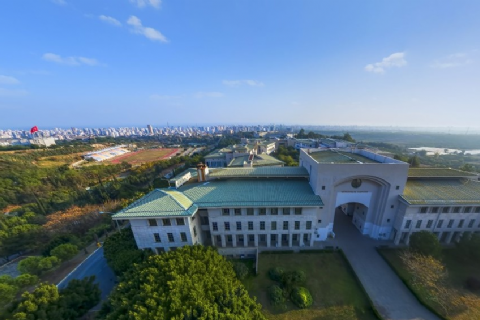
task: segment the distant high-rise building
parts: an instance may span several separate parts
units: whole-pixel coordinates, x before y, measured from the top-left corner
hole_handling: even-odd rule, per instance
[[[154,134],[153,127],[151,125],[147,125],[147,129],[148,129],[150,135],[153,135]]]

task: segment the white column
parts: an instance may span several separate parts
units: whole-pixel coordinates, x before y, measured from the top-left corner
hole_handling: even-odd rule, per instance
[[[267,243],[267,247],[270,247],[271,245],[271,234],[267,234],[266,237],[267,237],[266,241]]]
[[[314,238],[312,233],[310,233],[310,246],[313,247],[313,244]]]
[[[237,243],[237,236],[238,235],[234,234],[232,236],[232,246],[235,247],[236,247]]]
[[[258,247],[258,234],[255,234],[254,237],[254,246],[257,247]]]
[[[448,244],[451,243],[453,235],[454,235],[454,234],[453,230],[452,232],[449,232],[449,234],[446,240],[447,245]]]
[[[248,246],[248,234],[244,234],[243,246],[246,247]]]
[[[226,240],[225,235],[221,235],[221,247],[226,247]]]
[[[288,234],[288,246],[291,247],[292,247],[292,241],[293,239],[292,234]]]

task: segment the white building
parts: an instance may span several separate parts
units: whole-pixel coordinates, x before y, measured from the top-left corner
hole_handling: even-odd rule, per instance
[[[433,231],[444,244],[456,240],[465,232],[480,232],[480,184],[476,175],[456,170],[428,168],[409,169],[409,164],[364,150],[350,149],[310,149],[301,151],[299,167],[254,167],[222,168],[208,171],[208,166],[202,165],[197,166],[197,182],[190,181],[176,189],[156,190],[113,216],[114,220],[130,220],[138,247],[161,252],[187,244],[200,243],[238,252],[276,247],[310,247],[337,236],[334,231],[335,216],[347,214],[359,232],[374,239],[389,240],[396,244],[408,244],[411,233],[423,230]]]

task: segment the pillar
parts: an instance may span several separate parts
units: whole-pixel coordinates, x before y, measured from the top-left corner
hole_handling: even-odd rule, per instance
[[[248,247],[248,233],[247,236],[245,233],[244,235],[243,246],[246,247]]]
[[[271,245],[271,234],[267,234],[266,237],[267,237],[266,241],[267,245],[267,247],[270,247]]]
[[[258,247],[258,234],[255,234],[254,237],[254,246],[257,247]]]
[[[310,247],[313,247],[313,244],[314,238],[312,233],[309,234],[310,240]]]
[[[232,236],[232,246],[235,247],[236,247],[237,243],[237,235],[235,234],[233,235]]]
[[[454,234],[453,230],[452,232],[449,232],[449,236],[448,234],[446,241],[446,244],[450,244],[452,240],[452,238]]]
[[[293,239],[292,234],[288,234],[287,237],[288,235],[288,246],[291,247],[292,247],[292,237]]]
[[[225,235],[221,235],[221,247],[226,247],[226,240]]]

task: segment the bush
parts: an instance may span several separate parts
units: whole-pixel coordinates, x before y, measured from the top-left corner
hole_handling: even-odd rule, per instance
[[[438,258],[441,254],[442,249],[438,239],[434,234],[428,231],[422,231],[413,233],[410,237],[410,249],[415,252],[426,256],[430,256]]]
[[[50,241],[48,243],[44,248],[42,252],[43,257],[44,256],[50,256],[51,254],[51,250],[57,247],[62,244],[69,243],[79,246],[80,242],[78,238],[76,236],[72,235],[59,235],[54,238]]]
[[[71,259],[72,258],[77,254],[78,250],[77,246],[76,246],[72,244],[66,243],[58,246],[51,250],[50,253],[51,255],[56,257],[62,261],[66,261]]]
[[[60,259],[55,256],[50,256],[52,257],[48,257],[42,258],[39,262],[38,267],[39,267],[41,271],[47,271],[51,269],[52,269],[60,264]]]
[[[24,287],[30,286],[36,284],[38,281],[38,277],[34,275],[26,273],[19,276],[14,279],[14,282],[16,286],[21,288]]]
[[[270,301],[273,306],[280,306],[284,304],[285,303],[285,299],[283,291],[278,285],[274,285],[270,287],[268,291],[268,294]]]
[[[480,289],[480,279],[477,278],[473,276],[469,276],[471,277],[468,277],[465,284],[467,289],[471,291],[479,291]]]
[[[285,273],[284,269],[280,267],[274,267],[269,270],[269,276],[271,280],[276,281],[281,281],[284,273]]]
[[[233,268],[239,280],[242,280],[248,275],[249,271],[247,267],[244,263],[239,262],[235,262],[234,264],[233,262]]]
[[[288,292],[290,292],[294,287],[299,286],[304,284],[306,280],[306,276],[304,272],[302,271],[295,270],[295,271],[284,272],[282,276],[281,281],[284,287],[287,291]]]
[[[36,275],[40,275],[41,271],[40,266],[39,268],[39,263],[42,258],[37,256],[31,256],[33,257],[28,257],[24,259],[19,262],[17,268],[22,274],[27,274],[25,273]]]
[[[0,283],[0,300],[5,303],[10,301],[14,298],[16,294],[18,289],[16,286],[4,283]]]
[[[312,305],[313,301],[312,297],[310,293],[306,288],[302,287],[298,287],[294,289],[293,290],[291,294],[291,299],[294,304],[298,307],[304,309],[302,308],[307,308]]]

